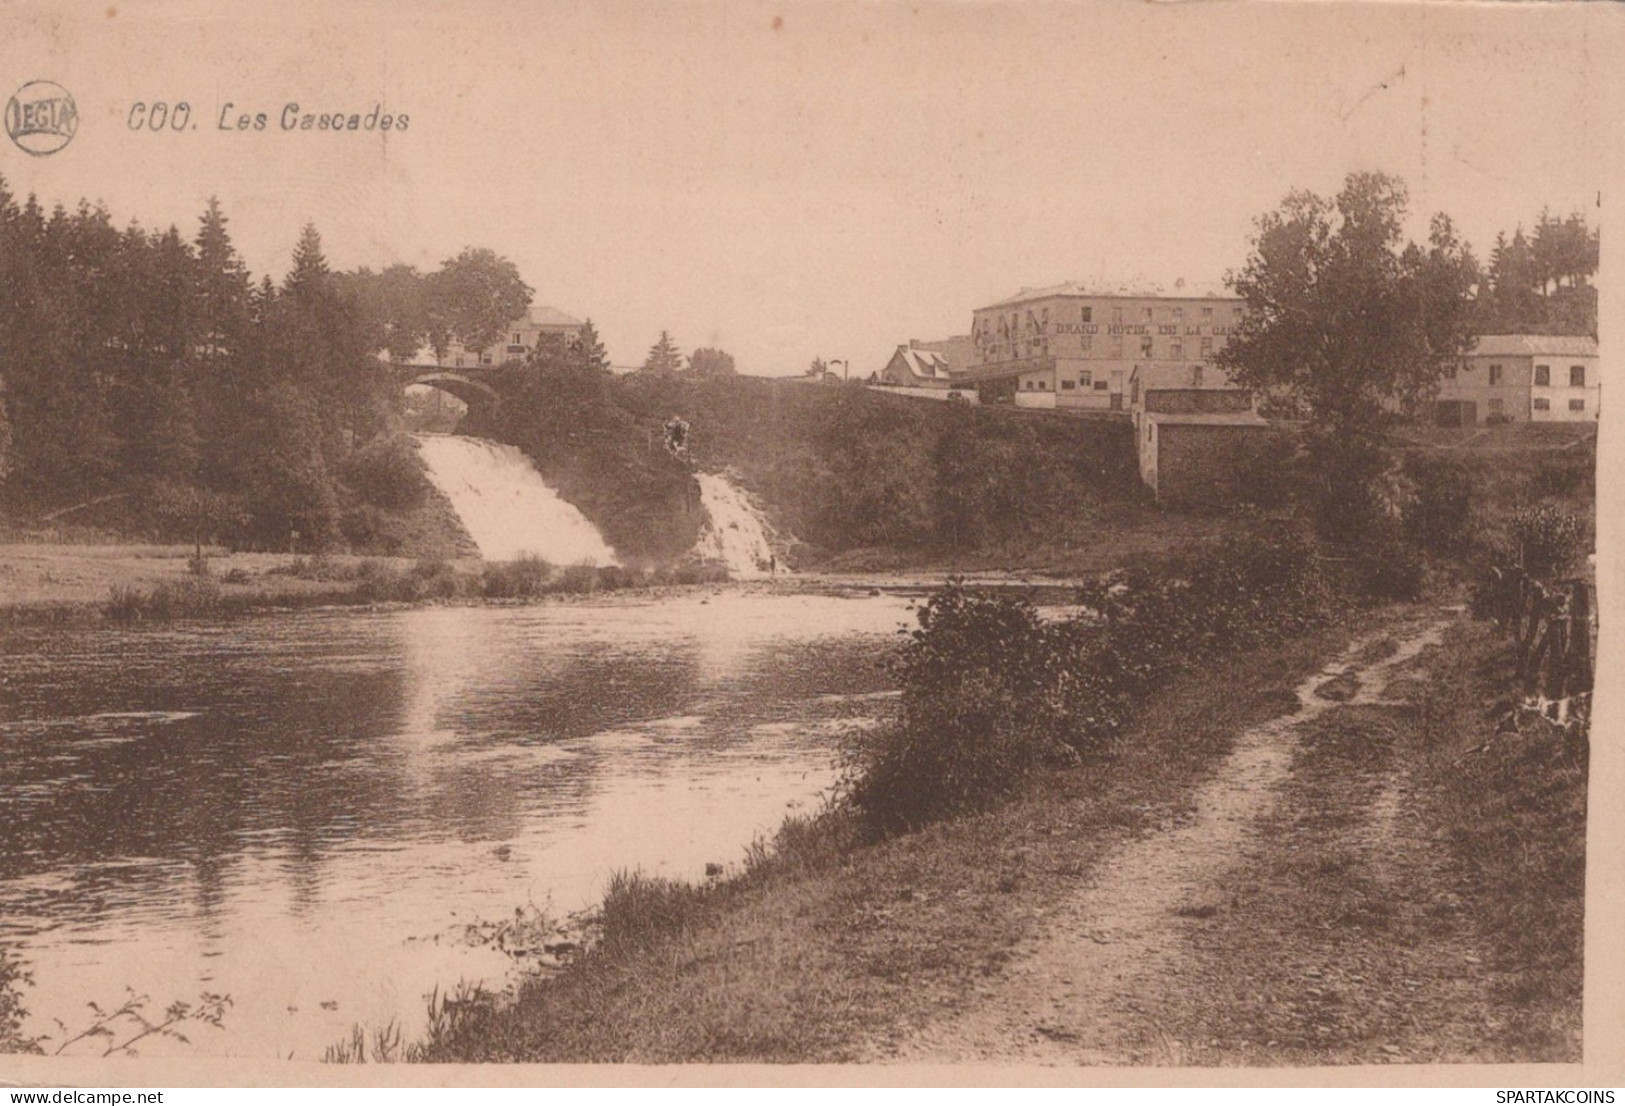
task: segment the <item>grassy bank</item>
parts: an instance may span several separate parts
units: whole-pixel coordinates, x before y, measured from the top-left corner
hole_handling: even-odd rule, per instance
[[[1064,993],[1099,951],[1074,914],[1077,890],[1105,877],[1131,842],[1151,841],[1191,822],[1196,794],[1249,729],[1296,710],[1295,686],[1358,636],[1371,642],[1360,656],[1377,661],[1392,651],[1393,637],[1439,616],[1428,608],[1396,607],[1230,658],[1221,671],[1188,671],[1174,678],[1089,762],[1047,772],[1005,804],[876,842],[848,809],[790,822],[722,879],[695,886],[623,873],[607,891],[596,945],[559,975],[527,981],[511,1000],[472,993],[439,1008],[430,1037],[402,1051],[424,1061],[845,1062],[913,1058],[938,1026],[981,1015],[1002,996]],[[1294,746],[1287,785],[1260,825],[1260,834],[1208,888],[1179,899],[1167,924],[1183,943],[1132,987],[1133,1001],[1096,1010],[1131,1062],[1273,1065],[1405,1062],[1572,1061],[1579,1057],[1585,771],[1579,749],[1561,733],[1531,718],[1506,726],[1507,646],[1489,626],[1460,619],[1447,628],[1443,645],[1398,669],[1381,705],[1339,704],[1306,726]],[[1079,950],[1055,975],[1033,974],[1039,951],[1071,932]],[[1341,703],[1359,681],[1330,681],[1323,694]],[[994,1051],[962,1057],[1009,1061],[1021,1055]]]
[[[1344,631],[1331,630],[1242,656],[1223,673],[1192,672],[1170,683],[1130,727],[1086,765],[1048,774],[1026,795],[986,813],[934,824],[923,831],[865,845],[861,828],[848,813],[788,822],[770,846],[758,847],[730,879],[696,887],[636,876],[619,878],[603,903],[603,938],[563,976],[527,983],[513,1003],[480,998],[456,1009],[416,1056],[431,1061],[515,1060],[665,1062],[719,1061],[826,1062],[874,1059],[920,1024],[975,1003],[984,985],[1012,969],[1055,922],[1065,891],[1122,841],[1172,823],[1186,813],[1192,785],[1210,771],[1239,731],[1292,708],[1291,688],[1345,638]]]
[[[488,563],[466,558],[460,560],[242,554],[211,549],[201,560],[183,547],[118,547],[0,546],[0,579],[15,586],[0,592],[0,623],[31,625],[162,622],[175,619],[231,617],[255,611],[435,602],[527,601],[558,595],[582,595],[724,582],[727,574],[717,566],[686,564],[645,568],[581,565],[553,566],[537,558]]]

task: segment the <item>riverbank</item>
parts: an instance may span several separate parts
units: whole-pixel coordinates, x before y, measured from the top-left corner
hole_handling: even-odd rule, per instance
[[[87,623],[114,616],[121,601],[130,612],[142,611],[154,595],[171,597],[170,617],[313,607],[437,601],[504,602],[611,593],[655,598],[672,588],[709,585],[827,594],[860,594],[875,590],[922,596],[956,573],[972,587],[1021,587],[1045,594],[1068,590],[1087,579],[1083,570],[1070,574],[1055,569],[983,568],[955,573],[950,566],[811,572],[731,582],[718,568],[693,563],[661,572],[558,566],[543,570],[533,561],[488,563],[477,557],[427,558],[234,552],[206,546],[199,573],[195,547],[182,545],[17,543],[0,545],[0,622],[16,624]]]
[[[728,574],[716,566],[693,564],[648,570],[583,565],[551,566],[530,557],[511,562],[488,562],[476,557],[434,558],[246,553],[206,547],[200,560],[193,547],[137,544],[78,545],[40,544],[0,545],[0,622],[15,624],[82,624],[104,620],[138,621],[188,617],[220,617],[259,611],[317,607],[437,602],[522,601],[556,596],[624,592],[657,595],[666,588],[725,583]]]
[[[511,1003],[482,997],[451,1010],[419,1052],[427,1060],[1094,1063],[1230,1065],[1578,1061],[1585,760],[1536,719],[1498,736],[1492,715],[1509,673],[1506,641],[1456,611],[1409,605],[1366,614],[1347,625],[1228,660],[1223,671],[1192,671],[1173,681],[1101,758],[1048,776],[1029,794],[993,811],[867,845],[840,816],[788,822],[771,849],[758,847],[728,878],[699,887],[631,877],[610,891],[598,946],[560,976],[528,983]],[[1510,839],[1539,841],[1537,850],[1500,848]]]

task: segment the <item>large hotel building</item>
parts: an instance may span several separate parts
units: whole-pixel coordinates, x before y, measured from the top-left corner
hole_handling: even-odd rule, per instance
[[[1174,386],[1200,389],[1226,385],[1211,360],[1242,320],[1242,300],[1219,290],[1197,290],[1180,283],[1170,289],[1084,286],[1075,284],[1024,290],[1016,296],[974,311],[972,335],[974,359],[956,378],[988,390],[1012,390],[1017,405],[1129,411],[1134,380],[1156,378]]]

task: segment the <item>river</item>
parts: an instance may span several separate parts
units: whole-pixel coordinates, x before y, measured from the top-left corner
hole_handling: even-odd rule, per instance
[[[447,607],[384,612],[320,611],[144,629],[0,630],[0,939],[33,970],[37,985],[23,994],[34,1034],[88,1025],[87,1001],[116,1006],[132,987],[159,1007],[209,991],[232,996],[222,1027],[189,1027],[190,1044],[149,1039],[141,1054],[317,1059],[355,1024],[421,1029],[426,993],[465,980],[501,986],[511,969],[505,955],[464,940],[465,925],[535,906],[557,916],[593,903],[616,868],[698,880],[709,863],[739,863],[746,845],[794,811],[813,809],[832,781],[837,732],[871,718],[892,694],[881,660],[910,616],[903,598],[813,596],[734,587],[681,594],[510,607]]]

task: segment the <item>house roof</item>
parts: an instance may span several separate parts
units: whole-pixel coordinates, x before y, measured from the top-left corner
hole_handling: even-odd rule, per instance
[[[1598,356],[1598,342],[1587,336],[1507,334],[1478,336],[1468,353],[1477,356]]]
[[[950,369],[949,361],[942,353],[910,347],[899,347],[896,355],[903,359],[905,365],[913,375],[931,378],[947,377]]]
[[[1245,390],[1242,386],[1234,383],[1223,369],[1209,363],[1200,363],[1203,372],[1201,385],[1194,383],[1192,369],[1198,362],[1144,362],[1136,364],[1130,372],[1129,380],[1140,379],[1143,390]]]
[[[1159,424],[1186,425],[1224,425],[1247,426],[1268,426],[1269,422],[1252,410],[1232,412],[1176,413],[1146,411],[1144,417]]]
[[[1011,307],[1038,300],[1060,297],[1121,298],[1212,299],[1240,300],[1222,285],[1178,281],[1171,285],[1147,282],[1134,283],[1101,281],[1089,283],[1073,282],[1038,288],[1024,288],[1015,295],[978,309],[983,310]]]
[[[551,306],[539,305],[532,305],[527,312],[527,320],[531,325],[542,326],[554,326],[577,327],[584,325],[582,320],[573,317]]]

